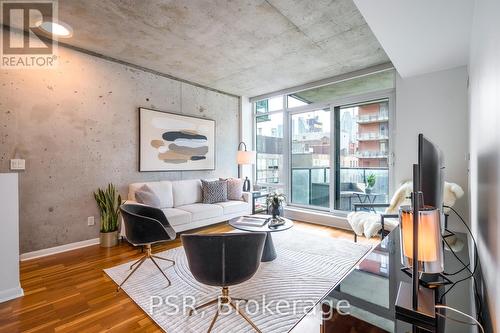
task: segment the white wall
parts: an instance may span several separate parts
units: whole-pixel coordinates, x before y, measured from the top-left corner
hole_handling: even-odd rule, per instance
[[[468,150],[467,101],[467,67],[460,67],[454,69],[436,72],[404,79],[398,75],[396,81],[396,111],[394,145],[395,160],[394,171],[396,188],[401,181],[412,179],[412,165],[417,162],[417,136],[421,132],[438,145],[444,153],[445,163],[445,176],[447,181],[454,182],[460,185],[466,192],[468,187],[467,180],[468,163],[466,159]],[[464,217],[468,217],[468,199],[466,195],[457,202],[455,207]],[[458,219],[453,216],[450,220],[450,228],[456,230],[464,230]]]
[[[470,177],[471,219],[472,228],[477,240],[480,260],[488,294],[490,310],[493,322],[495,332],[500,332],[500,247],[497,243],[500,239],[500,212],[499,208],[500,192],[499,182],[500,164],[500,21],[498,17],[500,10],[500,2],[496,0],[482,0],[476,2],[471,40],[470,64],[469,68],[470,78],[470,129],[471,173]]]
[[[19,214],[18,191],[18,176],[15,172],[8,174],[0,174],[0,210],[1,214],[0,221],[0,301],[1,302],[24,295],[20,286],[19,273]]]

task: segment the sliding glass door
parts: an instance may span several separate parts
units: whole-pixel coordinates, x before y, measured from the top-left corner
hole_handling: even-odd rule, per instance
[[[335,165],[336,166],[335,199],[334,209],[342,211],[354,211],[354,204],[387,203],[389,198],[389,99],[335,107],[336,134]]]

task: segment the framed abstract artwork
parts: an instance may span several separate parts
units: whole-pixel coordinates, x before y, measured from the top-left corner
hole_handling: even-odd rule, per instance
[[[207,119],[176,114],[143,108],[139,108],[140,136],[139,171],[177,171],[200,170],[215,170],[215,121]]]

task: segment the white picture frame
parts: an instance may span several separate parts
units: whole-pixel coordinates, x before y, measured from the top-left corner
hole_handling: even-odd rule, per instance
[[[215,120],[183,115],[144,108],[139,108],[139,172],[168,171],[188,171],[215,170]]]

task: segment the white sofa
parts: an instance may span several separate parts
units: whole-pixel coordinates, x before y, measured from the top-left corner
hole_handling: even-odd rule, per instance
[[[217,223],[241,216],[251,214],[251,197],[249,192],[243,192],[243,196],[241,201],[230,200],[230,201],[213,204],[206,204],[202,203],[202,193],[201,180],[197,179],[191,180],[169,181],[162,181],[135,183],[129,185],[128,199],[128,203],[135,202],[135,192],[145,184],[157,195],[160,200],[161,209],[176,232],[180,232],[205,226]],[[121,232],[121,236],[125,236],[122,224]]]

